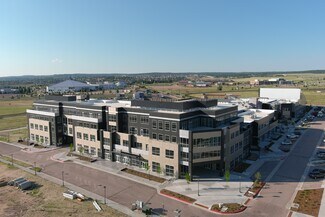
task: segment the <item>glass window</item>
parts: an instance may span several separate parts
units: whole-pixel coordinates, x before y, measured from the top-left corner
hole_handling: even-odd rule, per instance
[[[122,142],[123,146],[128,146],[129,144],[128,140],[123,140],[123,144]]]
[[[43,125],[39,125],[39,130],[43,131]]]
[[[159,134],[158,137],[159,140],[163,140],[163,135],[161,134]]]
[[[158,121],[158,128],[159,130],[163,130],[163,121]]]
[[[153,133],[152,136],[153,139],[157,139],[157,134],[155,133]]]
[[[69,128],[69,134],[72,134],[72,128]]]
[[[108,138],[104,138],[103,140],[103,144],[106,145],[110,145],[110,139]]]
[[[176,136],[172,136],[172,142],[175,143],[177,142],[177,140]]]
[[[95,142],[96,138],[95,135],[90,135],[90,141],[91,141]]]
[[[149,130],[145,128],[144,128],[140,130],[140,134],[143,136],[144,136],[148,137],[149,135]]]
[[[116,121],[116,115],[114,115],[110,114],[108,118],[109,118],[109,121]]]
[[[168,131],[170,130],[170,122],[169,121],[165,121],[165,130]]]
[[[147,116],[141,116],[140,119],[140,123],[145,124],[149,124],[149,117]]]
[[[169,141],[168,142],[170,141],[170,136],[169,135],[165,135],[165,141]]]
[[[137,116],[135,115],[130,115],[130,122],[133,123],[137,123]]]
[[[152,127],[153,129],[157,129],[157,120],[152,120]]]
[[[47,132],[48,132],[48,126],[44,126],[44,131]]]
[[[172,124],[172,132],[176,132],[177,130],[177,123],[176,122],[172,122],[171,126]]]
[[[175,151],[171,150],[166,149],[165,152],[166,159],[167,158],[173,159],[174,157],[174,152]]]
[[[160,163],[154,162],[152,162],[152,171],[154,172],[158,172],[158,171],[160,167]]]
[[[80,139],[82,138],[82,134],[79,132],[77,132],[77,138]]]
[[[137,134],[137,128],[135,127],[130,127],[130,131],[129,129],[130,132],[128,133],[133,134]]]
[[[89,134],[84,133],[83,136],[84,141],[85,140],[89,140],[88,135]]]
[[[160,156],[160,148],[154,147],[152,147],[152,155]]]
[[[32,129],[34,129],[34,124],[32,122],[30,125],[31,130]]]
[[[169,165],[166,165],[166,175],[169,176],[174,176],[174,167]]]
[[[38,124],[35,124],[35,129],[38,130]]]

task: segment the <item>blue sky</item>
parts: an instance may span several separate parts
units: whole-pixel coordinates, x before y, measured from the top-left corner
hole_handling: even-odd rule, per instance
[[[85,1],[81,0],[12,0],[0,2],[0,76],[31,74],[128,72],[197,72],[257,71],[325,69],[325,1],[274,0],[270,1],[258,0],[203,0],[199,1],[183,0],[89,0]]]

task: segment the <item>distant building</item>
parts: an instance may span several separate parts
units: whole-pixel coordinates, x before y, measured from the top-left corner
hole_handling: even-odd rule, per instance
[[[72,80],[67,80],[47,87],[47,92],[50,93],[62,93],[60,94],[72,92],[88,91],[95,90],[99,87],[92,85],[88,84]]]
[[[127,83],[123,81],[118,81],[120,82],[116,82],[115,84],[117,88],[125,88],[127,85]]]
[[[198,81],[195,83],[196,88],[197,87],[206,87],[210,85],[211,83],[210,82]]]
[[[257,101],[257,108],[264,109],[268,109],[275,110],[278,118],[284,118],[286,119],[297,118],[303,115],[305,110],[305,106],[301,102],[301,90],[297,88],[260,88],[259,97]]]
[[[19,93],[19,90],[18,89],[8,88],[1,88],[0,90],[0,94],[14,94]]]

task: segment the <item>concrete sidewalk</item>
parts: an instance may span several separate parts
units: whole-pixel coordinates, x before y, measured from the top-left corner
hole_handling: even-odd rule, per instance
[[[146,171],[136,167],[106,160],[98,158],[95,162],[89,162],[81,160],[80,160],[75,156],[67,156],[68,152],[69,151],[65,151],[52,156],[51,159],[57,161],[62,162],[71,161],[77,164],[108,173],[118,176],[122,178],[128,179],[132,181],[140,183],[156,189],[158,190],[160,189],[167,184],[170,183],[168,179],[170,179],[170,177],[163,177],[165,176],[155,174],[151,172],[150,174],[164,178],[167,180],[166,183],[160,183],[140,177],[123,172],[122,169],[127,168],[142,172],[142,173],[146,173]]]

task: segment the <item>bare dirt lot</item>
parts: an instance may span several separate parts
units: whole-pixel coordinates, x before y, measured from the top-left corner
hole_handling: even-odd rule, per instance
[[[31,217],[56,216],[70,216],[74,217],[85,216],[126,216],[117,211],[101,204],[103,211],[98,213],[90,200],[81,202],[74,200],[65,199],[62,194],[66,189],[36,176],[34,176],[16,168],[12,168],[0,162],[0,179],[11,180],[18,177],[24,177],[27,179],[36,183],[36,187],[31,190],[22,191],[12,186],[8,186],[0,187],[0,216],[7,217],[14,217],[18,216],[25,217]]]

